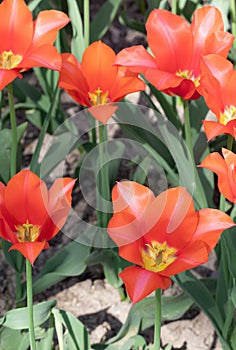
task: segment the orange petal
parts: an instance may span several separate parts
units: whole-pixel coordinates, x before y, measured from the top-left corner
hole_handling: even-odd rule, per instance
[[[47,242],[25,242],[23,243],[18,243],[14,244],[10,247],[9,251],[13,250],[17,250],[18,251],[33,265],[36,259],[42,251],[42,250],[50,248]]]
[[[84,106],[91,106],[88,93],[89,91],[89,87],[87,82],[81,70],[81,66],[73,54],[62,54],[62,63],[60,71],[59,86],[67,91],[73,99],[74,99],[79,103]]]
[[[114,187],[112,191],[112,195],[113,207],[115,213],[120,212],[129,213],[137,218],[143,215],[148,206],[155,198],[153,192],[147,187],[135,182],[131,181],[122,181],[117,183]]]
[[[46,44],[51,45],[55,42],[58,31],[69,23],[70,20],[68,16],[64,13],[60,11],[52,10],[48,10],[50,11],[40,11],[34,23],[34,32],[32,44],[34,49],[38,47],[42,46]]]
[[[156,69],[158,68],[157,63],[154,57],[150,55],[146,49],[142,46],[141,45],[137,46],[132,46],[132,47],[121,50],[117,55],[115,59],[115,64],[118,65],[127,67],[134,72],[138,73],[142,73],[144,74],[147,68],[151,68]]]
[[[34,49],[30,50],[20,63],[18,66],[27,69],[33,67],[43,67],[55,70],[60,70],[61,66],[61,56],[58,52],[56,48],[50,45],[43,45],[45,46],[37,47]]]
[[[162,243],[166,241],[169,246],[181,249],[184,245],[191,240],[197,226],[198,220],[198,216],[195,211],[193,199],[186,189],[182,187],[178,187],[176,188],[168,189],[155,198],[149,206],[144,217],[146,229],[148,231],[145,235],[146,244],[155,241]]]
[[[199,211],[198,210],[199,216],[199,222],[193,240],[200,240],[206,243],[209,248],[209,252],[214,248],[217,243],[219,239],[220,234],[225,230],[231,227],[236,226],[230,217],[220,210],[214,209],[205,208]]]
[[[106,124],[110,118],[114,115],[115,111],[119,108],[117,106],[110,104],[106,104],[104,105],[99,105],[91,107],[87,110],[94,118],[104,124]]]
[[[48,217],[42,226],[40,232],[41,232],[38,240],[49,240],[53,238],[63,226],[69,214],[71,207],[71,203],[72,199],[71,195],[73,187],[77,179],[65,178],[57,178],[49,191],[48,202]]]
[[[222,33],[224,30],[224,25],[221,13],[216,7],[212,6],[203,6],[194,12],[193,20],[191,25],[191,29],[193,34],[194,42],[194,47],[193,58],[198,57],[200,53],[205,55],[211,53],[215,53],[222,54],[226,57],[231,46],[233,42],[231,36],[226,33]],[[213,35],[220,32],[220,35]]]
[[[34,173],[29,170],[23,170],[18,173],[12,177],[12,178],[8,183],[5,190],[4,197],[4,204],[15,225],[22,224],[26,223],[26,219],[27,220],[34,225],[41,225],[47,215],[48,192],[45,183],[37,177]]]
[[[5,87],[15,79],[18,77],[21,79],[22,77],[22,75],[16,71],[12,70],[10,70],[0,69],[0,90],[1,92],[4,88]]]
[[[93,93],[93,92],[99,88],[104,92],[109,91],[116,77],[117,71],[117,67],[114,67],[115,54],[113,50],[109,46],[105,44],[100,41],[96,41],[89,46],[85,51],[82,58],[81,68],[84,75],[85,76],[89,86],[89,92]]]
[[[24,0],[4,0],[0,5],[0,36],[2,39],[0,43],[0,52],[4,51],[8,51],[12,50],[14,54],[24,55],[29,47],[31,43],[33,34],[33,24],[32,15]]]
[[[233,120],[227,123],[227,125],[224,125],[218,122],[204,120],[203,122],[204,128],[208,141],[209,141],[217,136],[218,136],[222,134],[228,134],[232,135],[236,140],[236,120]]]
[[[191,59],[193,46],[192,37],[188,23],[182,17],[175,15],[168,11],[156,9],[151,12],[148,18],[146,25],[148,41],[149,45],[157,60],[159,69],[165,71],[175,74],[179,69],[184,70],[189,68],[189,63]]]
[[[0,217],[0,237],[1,237],[7,241],[9,241],[14,244],[18,242],[17,236],[16,235],[14,231],[14,227],[11,228],[8,224],[8,223],[5,217],[1,215],[3,214],[1,212]]]
[[[206,168],[214,172],[218,175],[220,174],[224,176],[225,177],[227,177],[227,167],[225,162],[218,152],[212,152],[214,153],[210,153],[202,162],[199,166],[200,167]]]
[[[184,271],[195,267],[204,263],[208,261],[208,253],[209,255],[208,247],[204,242],[200,241],[195,241],[191,243],[186,245],[182,250],[177,253],[177,257],[175,261],[164,270],[160,273],[166,276],[172,276]]]
[[[134,266],[130,266],[123,271],[119,275],[123,280],[128,293],[131,300],[134,304],[143,299],[158,288],[165,290],[171,285],[171,280],[167,277],[162,276],[157,273],[154,273],[138,267]]]

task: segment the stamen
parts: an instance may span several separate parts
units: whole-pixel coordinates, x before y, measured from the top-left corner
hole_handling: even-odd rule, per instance
[[[28,220],[26,220],[26,223],[22,225],[15,226],[17,232],[16,234],[19,242],[35,242],[38,237],[40,233],[40,226],[36,225],[30,224]]]
[[[90,101],[92,105],[92,106],[103,105],[109,102],[108,93],[108,91],[104,92],[98,86],[98,89],[93,92],[95,93],[88,93],[89,95]]]
[[[224,111],[224,112],[220,114],[220,117],[219,122],[224,125],[226,125],[229,121],[234,120],[236,119],[236,107],[232,105],[228,106],[230,107],[227,106]]]
[[[0,54],[0,69],[5,69],[9,70],[14,68],[18,66],[18,65],[21,61],[22,60],[22,56],[20,55],[14,55],[12,51],[11,50],[9,51],[4,51],[1,53]]]
[[[157,242],[152,240],[151,244],[146,244],[147,249],[146,250],[142,250],[142,258],[144,266],[145,269],[154,272],[158,272],[162,271],[168,266],[176,259],[175,254],[177,250],[176,248],[170,247],[168,246],[166,242],[162,243]]]

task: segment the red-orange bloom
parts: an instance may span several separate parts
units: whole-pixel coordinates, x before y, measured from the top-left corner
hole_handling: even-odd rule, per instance
[[[51,239],[57,234],[64,224],[71,208],[71,194],[75,181],[74,179],[66,178],[62,178],[56,179],[49,191],[48,191],[45,183],[29,170],[23,170],[18,173],[8,182],[7,186],[0,182],[0,236],[6,240],[12,243],[10,250],[17,250],[28,259],[32,265],[43,249],[47,249],[49,245],[47,241]]]
[[[144,90],[145,86],[144,82],[138,78],[136,73],[130,72],[127,68],[114,66],[114,63],[116,56],[113,50],[108,46],[100,41],[97,41],[90,45],[84,52],[81,63],[71,54],[62,54],[62,64],[59,81],[59,86],[67,91],[70,96],[76,101],[83,106],[92,107],[96,106],[96,108],[92,108],[92,113],[95,118],[104,123],[111,117],[114,106],[109,105],[110,102],[117,102],[122,100],[127,94],[138,91]]]
[[[65,26],[69,21],[68,16],[62,12],[53,10],[40,12],[36,20],[33,21],[31,12],[23,0],[4,0],[0,5],[0,35],[1,39],[0,46],[0,91],[17,77],[22,77],[19,71],[40,66],[52,69],[59,70],[61,63],[61,58],[53,44],[59,29]]]
[[[132,302],[136,303],[158,288],[165,289],[169,287],[171,283],[170,276],[177,274],[206,262],[209,254],[216,244],[222,231],[233,226],[233,221],[227,214],[215,209],[203,209],[198,211],[194,211],[194,203],[192,198],[185,188],[181,187],[170,189],[163,192],[155,198],[153,193],[146,187],[132,181],[125,181],[117,184],[113,190],[112,195],[114,214],[108,225],[108,233],[118,246],[120,256],[137,265],[126,268],[120,275],[124,282]]]
[[[226,59],[218,55],[209,55],[202,58],[201,63],[201,68],[203,75],[201,82],[201,93],[204,97],[207,105],[215,114],[218,120],[217,122],[213,121],[204,121],[204,127],[208,141],[221,134],[231,134],[236,140],[236,97],[235,93],[236,79],[236,71],[235,71],[232,63]]]
[[[195,99],[199,97],[199,87],[201,83],[200,56],[215,53],[226,57],[233,42],[233,36],[225,31],[221,13],[216,7],[206,6],[199,9],[194,12],[193,20],[190,26],[186,20],[165,10],[156,9],[151,12],[146,24],[148,44],[154,56],[150,55],[142,46],[136,46],[122,50],[118,55],[116,60],[116,64],[128,67],[134,71],[144,74],[147,80],[153,84],[158,89],[170,95],[178,95],[187,100],[191,99]]]
[[[230,201],[236,204],[236,154],[228,150],[223,148],[222,151],[223,157],[217,152],[212,153],[207,156],[199,166],[206,168],[214,172],[218,175],[218,187],[220,192]]]

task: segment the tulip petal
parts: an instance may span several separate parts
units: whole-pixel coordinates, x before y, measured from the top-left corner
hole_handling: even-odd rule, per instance
[[[43,46],[46,44],[51,45],[55,42],[58,31],[69,23],[70,20],[66,14],[60,11],[52,10],[50,10],[46,11],[40,11],[34,23],[34,34],[33,38],[32,45],[34,49],[37,47]]]
[[[156,241],[160,243],[167,242],[168,246],[180,249],[190,240],[194,234],[198,221],[198,216],[195,211],[193,199],[186,189],[182,187],[178,187],[176,188],[168,189],[155,198],[149,206],[145,214],[145,224],[148,230],[145,236],[146,243],[150,244],[152,241]]]
[[[165,10],[156,9],[151,12],[148,18],[146,25],[148,40],[149,45],[157,60],[159,69],[165,71],[175,74],[179,69],[183,70],[187,69],[192,56],[192,37],[188,23],[182,17],[175,15],[170,12]]]
[[[201,167],[206,168],[214,172],[218,175],[220,174],[227,177],[227,167],[225,162],[218,152],[212,152],[214,153],[210,153],[202,162],[198,167]]]
[[[87,110],[94,118],[104,124],[107,124],[108,120],[113,116],[118,107],[112,104],[105,104],[103,105],[99,105],[91,107]]]
[[[142,45],[137,45],[139,46],[134,46],[121,50],[117,55],[115,60],[115,64],[118,65],[127,67],[134,72],[139,73],[145,73],[147,68],[149,69],[154,68],[152,69],[156,69],[158,68],[157,63],[154,57],[150,55],[147,51]]]
[[[60,70],[61,66],[61,57],[56,48],[50,45],[45,45],[40,47],[36,47],[35,49],[30,50],[20,63],[19,67],[27,69],[33,67],[43,67],[55,70]]]
[[[120,273],[119,275],[124,282],[126,288],[130,298],[134,304],[143,299],[158,288],[165,290],[171,285],[171,280],[167,277],[162,276],[156,273],[151,272],[136,266],[130,266]]]
[[[186,245],[180,252],[179,250],[176,260],[163,271],[161,273],[162,275],[167,276],[172,276],[184,271],[190,269],[207,262],[208,260],[209,251],[208,246],[204,242],[199,240]]]
[[[15,175],[8,183],[5,189],[4,198],[4,204],[6,209],[14,222],[14,225],[20,225],[24,224],[28,220],[31,224],[36,225],[41,225],[43,221],[48,215],[47,209],[48,197],[48,192],[45,183],[41,180],[33,173],[29,170],[23,170]]]
[[[25,242],[23,243],[18,243],[14,244],[10,247],[9,251],[13,250],[17,250],[18,251],[33,265],[35,261],[39,255],[42,251],[42,250],[50,248],[47,242]]]
[[[236,140],[236,120],[233,120],[227,123],[227,125],[224,125],[220,123],[212,121],[208,121],[204,120],[203,122],[204,128],[208,141],[212,140],[214,138],[222,134],[228,134],[232,135]]]
[[[49,191],[48,196],[48,217],[42,226],[40,231],[40,235],[38,240],[49,240],[53,238],[63,226],[66,220],[71,208],[71,203],[72,199],[71,195],[73,187],[77,179],[65,178],[59,178],[55,180],[55,181]]]
[[[14,70],[10,70],[0,69],[0,90],[1,92],[4,88],[6,86],[10,83],[15,79],[17,78],[17,77],[21,79],[22,77],[22,75],[18,72]]]
[[[193,240],[200,240],[206,243],[209,248],[209,252],[214,248],[219,239],[220,234],[225,230],[235,226],[235,225],[230,216],[219,210],[213,209],[205,208],[199,211],[198,210],[199,216],[199,220],[198,224],[197,229],[193,238]]]
[[[93,93],[93,92],[99,88],[104,92],[109,91],[113,83],[116,78],[117,71],[117,67],[114,67],[115,54],[113,50],[108,46],[100,41],[96,41],[87,48],[84,53],[82,59],[81,68],[84,75],[85,76],[89,86],[89,92]]]
[[[13,54],[24,55],[31,44],[33,33],[33,24],[32,15],[24,0],[4,0],[0,5],[0,36],[2,39],[0,42],[0,52],[4,51],[8,51],[12,50]]]

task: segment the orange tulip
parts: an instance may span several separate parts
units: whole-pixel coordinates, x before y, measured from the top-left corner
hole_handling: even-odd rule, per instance
[[[49,246],[48,241],[57,234],[64,224],[71,208],[71,194],[73,186],[76,180],[68,178],[61,178],[57,179],[48,191],[45,183],[29,170],[23,170],[18,173],[8,182],[7,186],[0,182],[0,236],[6,240],[12,243],[10,250],[18,250],[32,265],[43,249],[47,249]]]
[[[82,58],[82,63],[78,62],[74,55],[70,54],[62,54],[62,64],[59,81],[59,86],[67,91],[70,96],[76,101],[83,106],[92,107],[97,107],[90,109],[94,117],[103,123],[106,123],[113,113],[116,108],[109,103],[112,102],[117,102],[122,100],[127,94],[145,89],[145,83],[137,77],[137,74],[131,72],[125,68],[113,66],[116,56],[113,50],[108,46],[100,41],[97,41],[90,45],[85,51]]]
[[[228,150],[223,148],[222,151],[223,157],[217,152],[212,153],[207,156],[199,166],[199,167],[203,167],[208,169],[214,172],[218,175],[218,186],[220,193],[224,195],[228,200],[236,204],[236,154]]]
[[[23,0],[3,0],[0,6],[0,35],[1,39],[0,46],[0,91],[17,77],[22,77],[20,71],[34,67],[42,66],[51,69],[60,70],[61,58],[53,44],[59,29],[65,26],[69,21],[68,16],[62,12],[53,10],[40,12],[36,20],[33,21],[31,12]]]
[[[236,97],[235,93],[236,79],[236,71],[235,71],[232,63],[226,59],[218,55],[209,55],[202,58],[201,63],[201,67],[203,74],[201,82],[201,92],[205,99],[206,103],[216,116],[218,120],[217,122],[213,121],[203,121],[206,134],[208,141],[221,134],[231,134],[236,140]]]
[[[217,8],[209,6],[205,6],[195,11],[191,25],[181,17],[164,10],[156,9],[152,11],[148,18],[146,25],[148,43],[153,55],[149,54],[142,46],[134,46],[123,50],[117,55],[116,64],[128,67],[135,72],[142,73],[150,83],[151,83],[158,89],[170,95],[178,95],[187,100],[191,99],[195,99],[199,97],[199,87],[201,83],[200,57],[207,54],[216,53],[226,57],[233,42],[233,37],[230,33],[224,32],[224,26],[221,14]]]
[[[227,214],[215,209],[203,209],[195,212],[193,199],[184,187],[168,189],[155,198],[153,193],[146,187],[132,181],[125,181],[117,184],[114,188],[112,194],[114,213],[108,225],[108,233],[119,247],[119,255],[136,265],[128,267],[119,275],[124,282],[132,302],[136,303],[158,288],[165,289],[171,285],[171,276],[206,262],[209,254],[216,244],[222,231],[233,226],[233,221]]]

